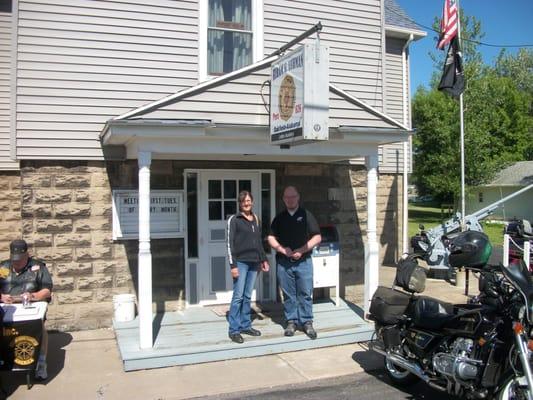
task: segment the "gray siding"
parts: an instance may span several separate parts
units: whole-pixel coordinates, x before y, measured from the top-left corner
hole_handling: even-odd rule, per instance
[[[264,4],[264,54],[268,55],[320,21],[324,27],[320,36],[322,44],[328,44],[330,51],[330,82],[343,89],[381,111],[383,111],[381,24],[381,2],[377,0],[343,1],[332,1],[326,2],[318,0],[294,1],[266,0]],[[269,68],[259,73],[240,79],[230,84],[149,114],[150,118],[187,118],[210,119],[220,123],[259,124],[268,125],[268,116],[260,94],[261,84],[269,78]],[[376,127],[389,127],[390,125],[330,93],[330,127],[345,125]],[[268,88],[264,94],[268,98]]]
[[[14,161],[10,158],[10,132],[11,122],[10,124],[11,98],[10,82],[11,76],[11,14],[4,13],[0,13],[0,170],[18,169],[18,163]]]
[[[409,115],[410,100],[408,95],[409,91],[409,64],[407,61],[405,77],[402,76],[403,71],[402,62],[402,49],[405,44],[405,40],[387,37],[386,40],[386,64],[385,68],[386,78],[386,114],[404,124],[405,112]],[[380,147],[380,172],[403,172],[403,143],[394,143]],[[406,92],[403,92],[403,79],[405,78]],[[411,123],[410,119],[408,118],[406,126],[410,127]],[[410,146],[407,153],[410,154]],[[409,172],[411,169],[409,164]]]
[[[119,0],[97,1],[79,0],[19,0],[18,5],[17,156],[22,159],[102,159],[99,134],[107,120],[142,105],[194,85],[198,82],[198,0],[169,1]],[[321,20],[324,26],[321,40],[330,46],[331,82],[383,112],[382,45],[382,5],[380,0],[334,1],[325,2],[320,0],[290,1],[268,0],[264,2],[264,46],[266,55]],[[219,123],[268,124],[268,118],[259,92],[261,85],[269,77],[267,70],[146,116],[149,117],[210,119]],[[332,95],[330,125],[389,126],[384,122]]]
[[[18,158],[28,158],[97,159],[103,157],[98,136],[106,120],[129,110],[197,83],[197,45],[198,5],[196,0],[160,1],[151,2],[132,0],[127,1],[47,0],[20,1],[19,2],[18,63],[18,111],[17,120]]]
[[[320,36],[322,43],[330,46],[330,81],[374,107],[381,109],[382,105],[382,60],[381,0],[335,1],[312,0],[294,1],[266,0],[264,5],[265,19],[265,53],[270,53],[320,21],[324,27]]]

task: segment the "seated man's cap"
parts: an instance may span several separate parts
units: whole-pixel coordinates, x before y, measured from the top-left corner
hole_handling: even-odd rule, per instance
[[[26,241],[22,240],[15,240],[11,242],[10,247],[10,252],[11,260],[13,261],[17,261],[22,259],[27,252],[28,248]]]

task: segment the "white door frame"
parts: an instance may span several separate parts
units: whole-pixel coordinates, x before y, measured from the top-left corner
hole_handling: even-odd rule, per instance
[[[189,258],[188,251],[188,234],[186,234],[184,243],[185,249],[185,276],[186,306],[199,306],[218,303],[210,300],[206,301],[202,300],[202,295],[205,291],[201,286],[200,280],[204,277],[209,276],[205,270],[201,271],[200,268],[208,268],[205,239],[207,232],[203,231],[202,225],[207,219],[206,211],[202,207],[206,200],[201,198],[201,196],[207,196],[207,188],[200,188],[203,178],[208,174],[215,172],[222,177],[224,175],[231,176],[238,173],[257,174],[258,193],[254,195],[256,199],[254,208],[257,215],[261,218],[261,209],[257,206],[261,206],[261,201],[257,201],[257,195],[261,196],[262,186],[262,174],[267,172],[270,176],[270,218],[273,219],[276,214],[275,205],[275,171],[271,169],[184,169],[184,178],[190,173],[197,173],[197,199],[198,205],[197,209],[198,235],[198,257],[193,258]],[[271,266],[271,272],[267,274],[262,273],[258,279],[256,284],[257,292],[257,299],[268,301],[276,301],[276,271],[274,257],[274,252],[267,253]],[[191,272],[196,279],[196,288],[194,288],[199,300],[197,304],[190,304],[191,285],[195,284],[191,280]],[[187,179],[184,179],[184,185],[185,193],[187,193]],[[188,196],[184,196],[185,200],[184,208],[187,209]],[[187,216],[186,214],[184,225],[188,226]],[[262,223],[270,225],[271,221],[262,221]],[[204,288],[210,282],[203,282]],[[263,283],[264,278],[269,280]],[[221,303],[228,303],[230,300]],[[201,238],[203,238],[203,244]]]

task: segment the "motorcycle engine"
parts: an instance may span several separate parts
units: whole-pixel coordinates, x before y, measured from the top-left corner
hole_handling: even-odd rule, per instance
[[[433,366],[436,371],[456,381],[459,380],[463,381],[475,379],[478,373],[478,365],[481,363],[477,360],[470,358],[473,348],[473,340],[466,338],[458,338],[449,346],[449,352],[446,353],[442,352],[436,353],[433,358]]]

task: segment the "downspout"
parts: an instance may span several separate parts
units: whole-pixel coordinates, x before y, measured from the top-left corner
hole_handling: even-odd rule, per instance
[[[403,205],[403,210],[402,214],[403,218],[402,225],[402,231],[403,253],[408,253],[409,249],[408,230],[408,171],[409,167],[408,148],[408,142],[404,140],[403,145]],[[408,39],[402,49],[402,79],[403,111],[403,125],[410,127],[410,107],[408,107],[410,95],[407,92],[408,88],[407,75],[407,58],[406,49],[413,40],[413,34],[410,34]],[[410,137],[408,141],[412,141]]]

